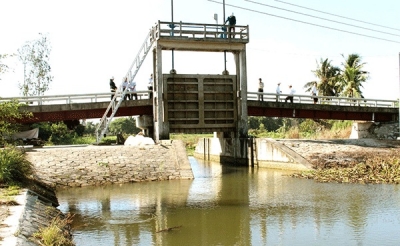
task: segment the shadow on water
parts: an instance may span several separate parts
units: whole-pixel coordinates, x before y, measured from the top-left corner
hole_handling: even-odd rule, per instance
[[[195,176],[195,180],[176,180],[65,189],[57,192],[61,211],[74,213],[74,236],[76,245],[256,245],[358,245],[387,244],[391,245],[400,243],[398,232],[400,225],[400,194],[398,186],[388,185],[323,184],[308,180],[296,179],[286,176],[287,172],[255,168],[222,166],[217,163],[205,162],[191,158],[191,165]]]

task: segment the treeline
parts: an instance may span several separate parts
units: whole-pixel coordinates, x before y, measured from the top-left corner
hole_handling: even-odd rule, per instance
[[[287,118],[265,117],[249,117],[248,123],[249,129],[249,136],[256,137],[264,137],[280,139],[289,138],[289,139],[308,138],[323,138],[327,139],[334,138],[348,138],[351,130],[352,121],[328,120],[299,119]]]

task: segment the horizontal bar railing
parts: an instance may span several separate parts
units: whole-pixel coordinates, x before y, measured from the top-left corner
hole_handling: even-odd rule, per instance
[[[14,97],[0,98],[0,103],[9,101],[16,100],[21,103],[25,103],[29,105],[35,106],[40,105],[53,105],[62,104],[85,103],[110,102],[110,92],[106,93],[79,94],[63,95],[36,96],[28,97]],[[141,91],[131,92],[126,92],[126,95],[131,94],[137,94],[139,100],[144,99],[148,99],[150,91],[146,90]],[[123,93],[119,92],[115,95],[119,98],[121,98]]]
[[[316,97],[318,100],[317,104],[327,105],[350,106],[358,106],[381,107],[389,107],[398,108],[398,100],[375,99],[361,98],[340,97],[328,96],[317,96],[294,94],[295,95],[285,94],[279,94],[278,102],[285,102],[285,98],[288,96],[293,96],[293,103],[310,104],[314,103],[313,99]],[[248,91],[247,96],[248,100],[258,100],[258,97],[262,95],[263,97],[263,101],[272,102],[276,102],[277,98],[277,94],[273,93],[249,92]]]
[[[158,24],[155,28],[153,36],[157,39],[163,37],[188,38],[198,38],[221,39],[229,39],[228,34],[228,30],[229,26],[222,24],[204,24],[194,23],[172,22],[158,21]],[[235,31],[230,33],[232,36],[231,40],[249,41],[249,27],[247,26],[235,25]]]
[[[78,94],[62,95],[36,96],[28,97],[8,97],[0,98],[0,103],[13,100],[17,100],[21,103],[25,103],[32,106],[41,105],[66,104],[83,103],[110,102],[110,92],[105,93]],[[317,104],[327,105],[350,106],[359,106],[382,107],[391,107],[398,108],[398,100],[377,99],[361,98],[338,97],[326,96],[316,96],[318,100]],[[276,102],[277,94],[273,93],[247,92],[247,96],[248,100],[257,101],[259,95],[263,95],[265,102]],[[293,98],[294,103],[309,104],[314,104],[313,100],[314,96],[295,94]],[[148,100],[150,91],[146,90],[141,90],[143,91],[129,92],[125,94],[138,94],[138,100]],[[278,100],[280,102],[284,102],[286,97],[290,94],[280,94]],[[122,96],[122,92],[118,92],[117,96],[119,100]]]

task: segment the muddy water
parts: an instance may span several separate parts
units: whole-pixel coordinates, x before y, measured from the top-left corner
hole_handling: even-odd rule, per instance
[[[57,191],[61,211],[74,213],[74,240],[77,245],[94,245],[98,246],[121,245],[400,245],[400,186],[390,185],[321,184],[308,180],[296,179],[285,176],[285,172],[273,170],[224,167],[216,163],[206,163],[192,158],[191,163],[195,176],[195,180],[182,180],[114,185],[99,187],[74,188]]]

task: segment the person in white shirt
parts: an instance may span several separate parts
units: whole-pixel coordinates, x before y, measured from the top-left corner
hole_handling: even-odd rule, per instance
[[[317,95],[317,82],[314,82],[313,86],[311,90],[311,91],[313,98],[314,103],[315,105],[318,101],[318,98],[316,97]]]
[[[121,93],[123,93],[128,86],[128,84],[127,77],[125,77],[123,82],[122,84]],[[124,100],[130,99],[131,97],[131,95],[127,93],[126,95],[125,93]],[[128,93],[128,90],[127,91]]]
[[[262,92],[261,93],[263,92],[264,84],[265,83],[263,83],[261,78],[259,78],[258,92]],[[259,100],[263,101],[263,95],[261,94],[258,95],[258,100],[261,101]]]
[[[135,93],[136,91],[136,83],[135,81],[131,81],[133,82],[129,83],[129,91],[132,92],[130,100],[131,99],[132,101],[134,96],[136,101],[137,99],[137,93]]]
[[[289,85],[289,97],[288,95],[285,99],[285,103],[286,103],[288,99],[292,104],[293,102],[293,96],[295,92],[295,91],[292,87],[292,85]]]
[[[282,92],[280,88],[280,86],[281,82],[278,82],[276,90],[276,102],[279,102],[279,96]]]

